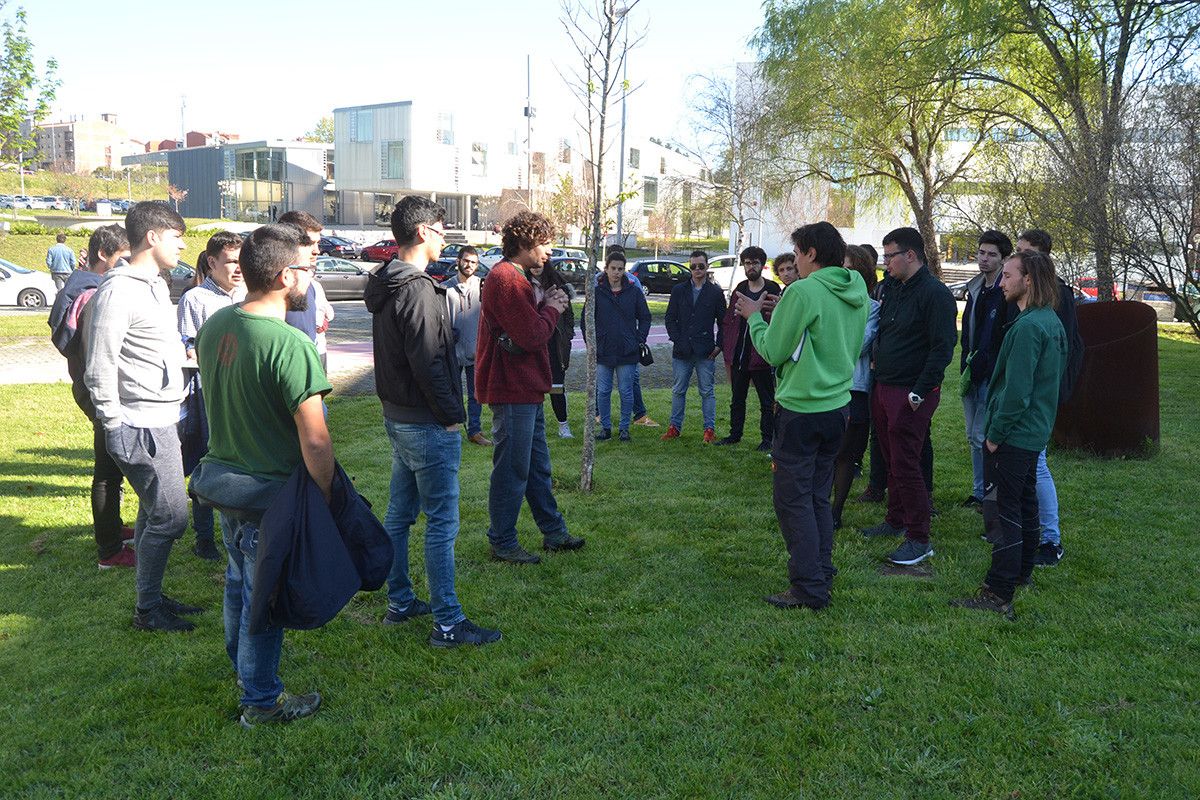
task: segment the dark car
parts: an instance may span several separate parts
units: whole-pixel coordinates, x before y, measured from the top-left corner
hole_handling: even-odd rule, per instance
[[[585,292],[587,276],[589,272],[598,276],[598,271],[591,270],[588,261],[574,257],[566,257],[564,258],[552,258],[549,262],[570,285],[581,295]]]
[[[441,259],[456,259],[460,251],[469,245],[463,244],[448,244],[441,250],[439,257]]]
[[[361,253],[362,249],[359,245],[349,240],[334,236],[321,236],[318,247],[321,255],[347,259],[357,259]]]
[[[314,274],[329,300],[362,300],[371,271],[368,267],[342,259],[328,256],[319,256],[316,263],[317,268]]]
[[[456,274],[457,266],[457,261],[456,257],[442,257],[426,266],[425,271],[439,284],[443,283]]]
[[[175,267],[163,273],[163,277],[168,281],[171,301],[177,303],[184,293],[195,285],[195,271],[193,267],[185,262],[179,261]]]
[[[382,262],[389,261],[396,256],[398,248],[397,243],[393,240],[382,240],[361,249],[361,258],[365,261]]]
[[[967,285],[970,280],[965,280],[952,283],[947,285],[956,301],[965,301],[967,298]]]
[[[675,286],[691,279],[691,274],[687,265],[677,261],[662,259],[643,259],[637,261],[629,268],[629,272],[637,277],[641,283],[646,294],[669,294]]]

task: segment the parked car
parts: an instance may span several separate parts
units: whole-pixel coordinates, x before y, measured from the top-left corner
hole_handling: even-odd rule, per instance
[[[560,258],[587,259],[587,254],[582,250],[578,249],[554,247],[551,252],[551,258]]]
[[[15,207],[14,203],[15,197],[11,195],[0,195],[0,208],[11,209]]]
[[[440,284],[446,281],[456,273],[457,264],[457,260],[456,256],[452,257],[443,256],[437,260],[428,264],[425,269],[426,273],[432,277],[436,282]]]
[[[946,285],[949,288],[956,301],[965,301],[967,298],[967,285],[970,280],[964,280]]]
[[[13,207],[19,209],[34,209],[33,199],[30,196],[20,195],[14,196],[14,202]]]
[[[502,247],[495,246],[488,249],[481,254],[479,258],[480,266],[490,268],[503,259]]]
[[[195,270],[193,266],[181,261],[174,267],[162,276],[168,281],[170,301],[177,303],[184,293],[195,285]]]
[[[55,283],[48,273],[27,269],[4,259],[0,259],[0,306],[19,306],[27,308],[46,308],[53,303],[56,295]]]
[[[315,276],[329,300],[362,300],[371,271],[369,267],[340,258],[325,256],[321,256],[317,258]]]
[[[589,272],[595,275],[599,275],[599,270],[591,270],[587,258],[561,257],[551,259],[549,263],[554,266],[566,281],[582,296],[586,289],[586,280]]]
[[[745,279],[744,271],[741,267],[737,256],[731,255],[717,255],[709,259],[708,279],[719,286],[727,295],[731,288]]]
[[[1094,299],[1098,299],[1098,281],[1096,277],[1092,276],[1086,276],[1079,279],[1077,285],[1082,293]],[[1114,298],[1120,298],[1117,285],[1114,281],[1112,288],[1112,293]]]
[[[332,236],[322,236],[318,245],[320,254],[345,259],[358,259],[363,249],[356,243],[340,237]]]
[[[651,259],[636,260],[628,271],[636,276],[641,283],[646,294],[669,294],[675,285],[690,280],[690,272],[687,265],[677,261],[666,259]]]
[[[449,244],[444,247],[440,253],[439,258],[449,258],[456,259],[461,250],[468,245],[464,244]]]
[[[398,248],[397,243],[393,240],[382,240],[366,247],[362,248],[361,253],[362,260],[367,261],[380,262],[389,261],[396,256]]]
[[[44,205],[43,207],[47,209],[60,210],[66,210],[66,203],[64,199],[56,196],[43,196],[38,198]]]

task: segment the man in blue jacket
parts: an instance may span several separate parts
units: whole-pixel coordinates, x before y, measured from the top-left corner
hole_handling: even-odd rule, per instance
[[[673,393],[670,425],[661,440],[679,438],[684,421],[687,389],[695,372],[701,400],[705,443],[715,442],[715,396],[714,391],[715,357],[722,352],[715,335],[725,314],[726,306],[724,295],[718,286],[707,279],[708,257],[704,250],[695,250],[689,258],[691,281],[676,285],[672,291],[665,317],[665,327],[672,343]]]
[[[56,235],[56,243],[47,250],[46,263],[57,290],[62,290],[69,276],[76,269],[76,258],[71,248],[65,244],[66,234],[60,233]]]

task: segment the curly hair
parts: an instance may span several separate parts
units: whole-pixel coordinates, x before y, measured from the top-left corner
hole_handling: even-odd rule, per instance
[[[530,211],[523,211],[508,220],[502,228],[502,253],[505,258],[510,258],[521,252],[552,241],[554,233],[553,223],[546,216]]]

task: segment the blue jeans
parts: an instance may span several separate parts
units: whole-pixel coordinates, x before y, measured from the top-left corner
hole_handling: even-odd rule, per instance
[[[492,404],[493,424],[493,468],[490,479],[488,507],[490,524],[487,535],[492,547],[505,550],[518,544],[516,527],[523,499],[528,501],[535,523],[547,540],[567,534],[567,524],[558,509],[552,488],[550,455],[545,438],[543,404]]]
[[[632,415],[635,420],[647,415],[647,410],[643,398],[640,383],[640,363],[634,363],[634,367],[632,393],[633,397],[633,404]]]
[[[700,395],[704,429],[715,429],[715,399],[714,388],[715,360],[710,358],[700,358],[684,359],[672,358],[673,374],[673,385],[672,408],[670,424],[682,432],[686,405],[686,393],[694,370]]]
[[[962,399],[964,410],[966,435],[972,457],[973,479],[972,496],[982,501],[985,492],[983,473],[983,449],[985,438],[985,424],[988,396],[988,382],[986,379],[978,386],[971,389]]]
[[[283,627],[271,627],[253,636],[248,632],[252,589],[259,533],[258,524],[223,512],[221,517],[224,542],[228,555],[223,609],[226,651],[243,686],[241,705],[267,707],[273,706],[284,687],[278,673],[284,631]]]
[[[1057,546],[1061,544],[1061,538],[1059,526],[1059,514],[1057,494],[1053,479],[1048,467],[1047,458],[1047,452],[1044,448],[1038,455],[1036,470],[1037,481],[1036,486],[1041,534],[1040,543],[1050,543]]]
[[[394,546],[394,560],[388,579],[388,604],[390,609],[401,612],[416,599],[409,575],[408,541],[410,529],[420,512],[425,512],[425,560],[431,604],[435,621],[448,626],[461,622],[465,617],[455,591],[455,542],[459,526],[459,486],[458,479],[462,442],[461,435],[436,424],[406,424],[384,419],[384,425],[391,442],[393,454],[389,506],[383,523]]]
[[[619,431],[628,433],[633,407],[633,384],[635,369],[634,364],[624,364],[613,367],[597,364],[597,403],[601,429],[611,430],[611,396],[615,372],[620,403],[620,416]]]
[[[482,407],[475,395],[474,364],[462,365],[461,370],[465,374],[467,405],[467,433],[468,437],[481,432],[481,415]]]

